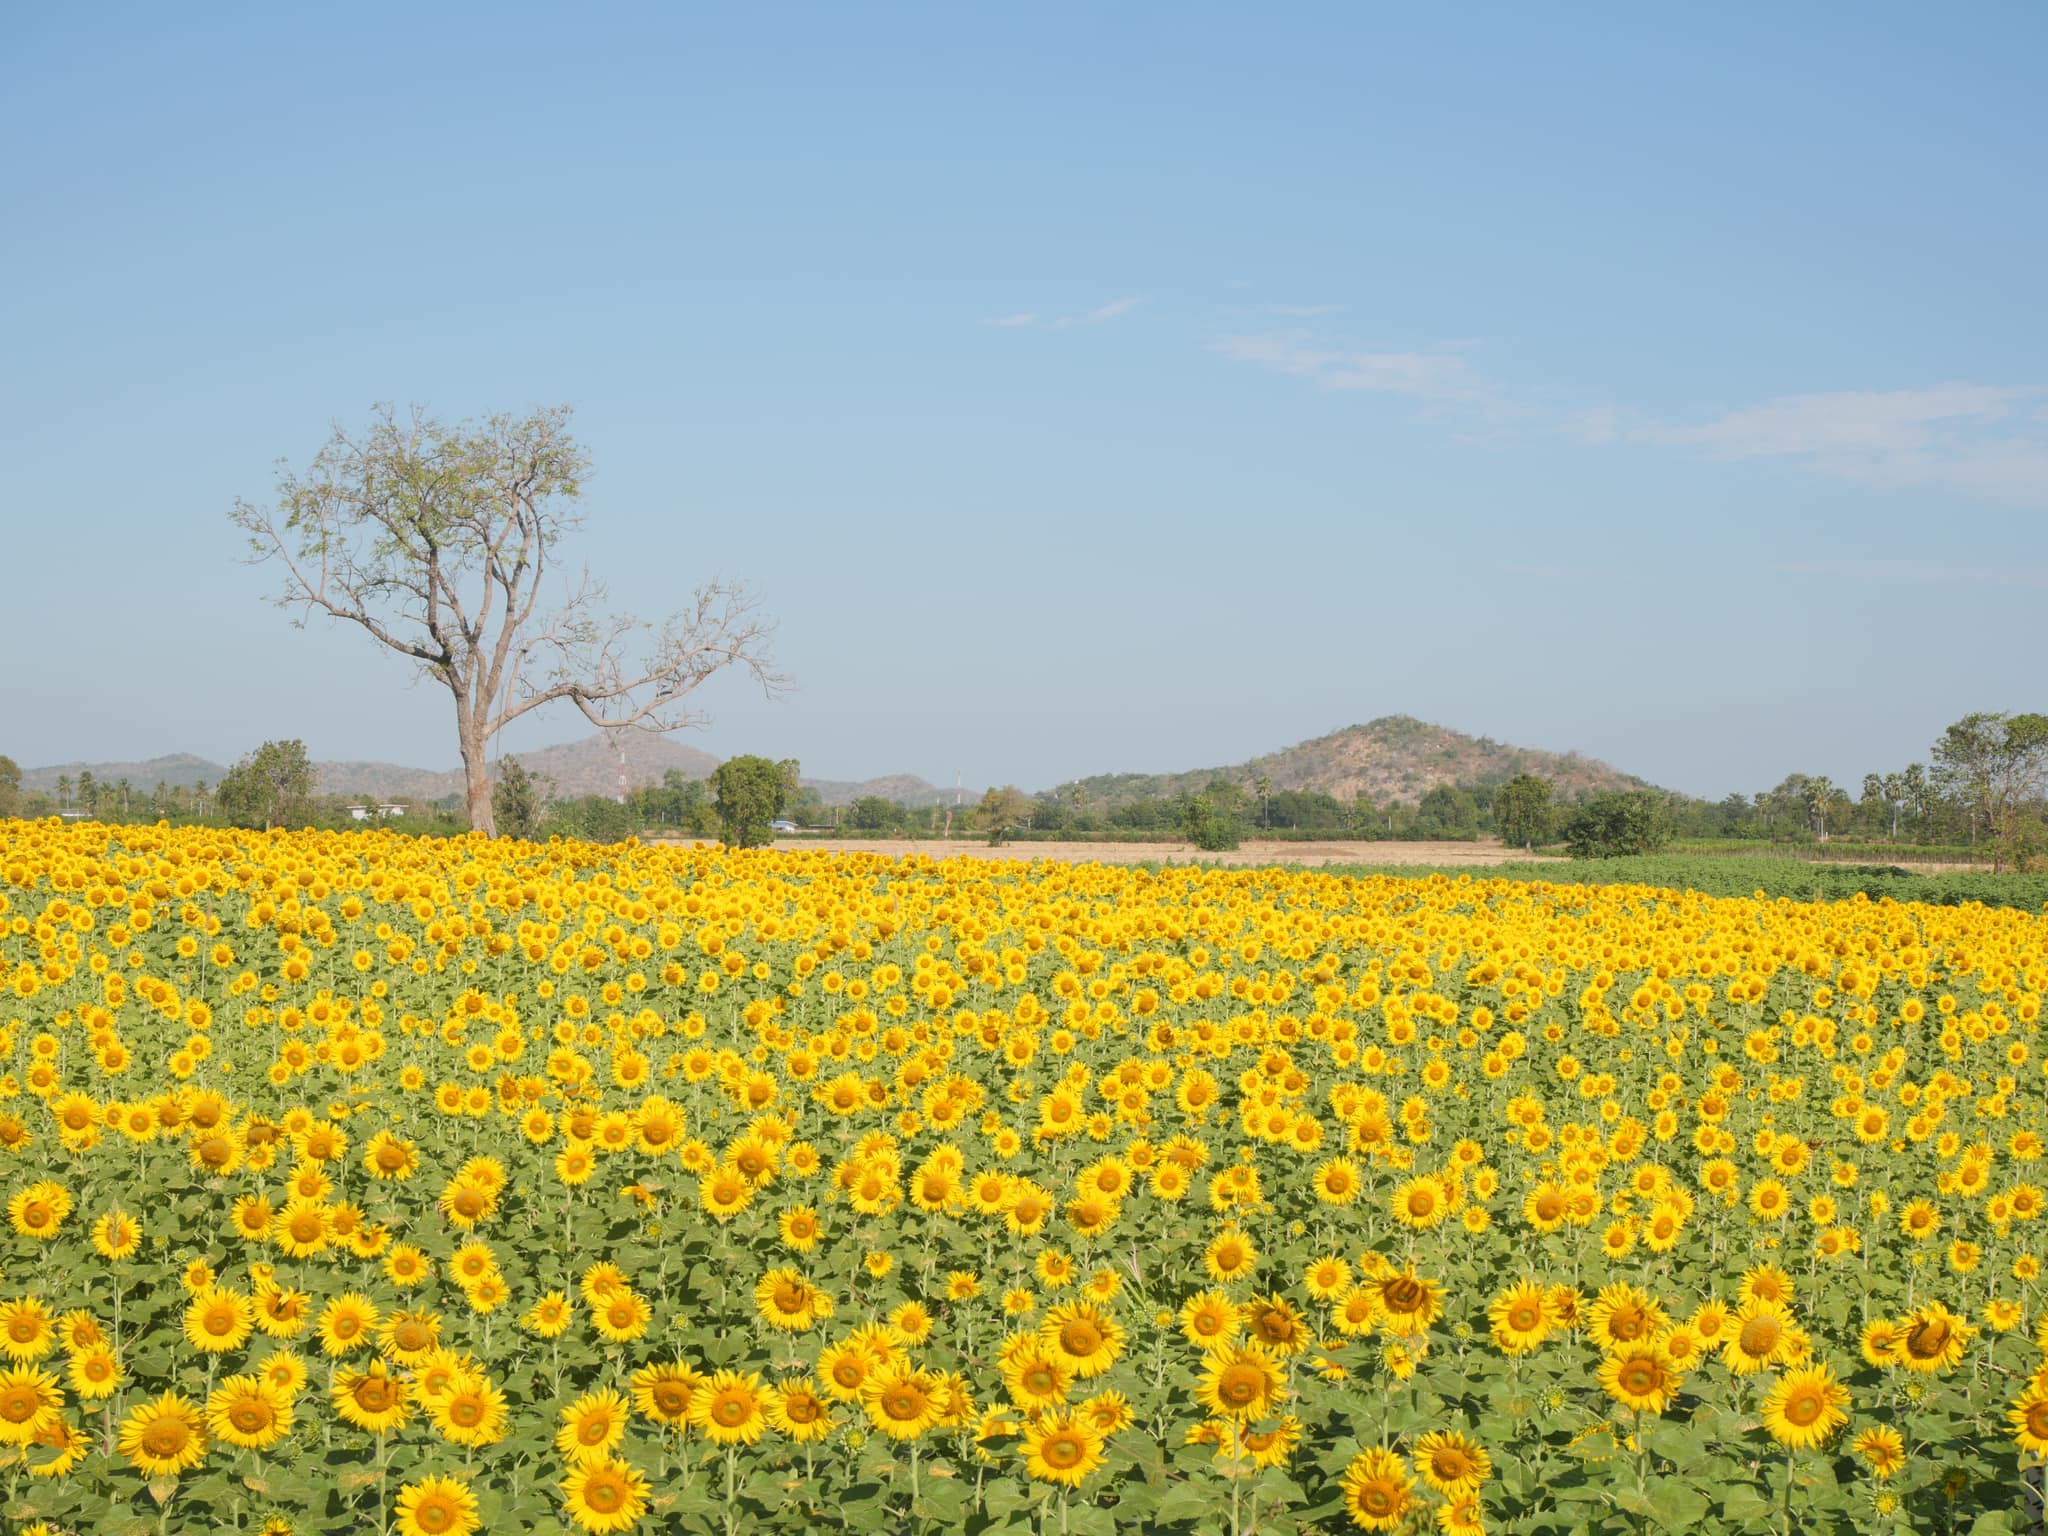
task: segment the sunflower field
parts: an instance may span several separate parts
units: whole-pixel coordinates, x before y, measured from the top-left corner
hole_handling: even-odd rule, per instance
[[[1992,1533],[2033,1528],[2048,1432],[2044,1251],[2048,917],[2030,910],[1717,898],[1639,887],[979,861],[5,822],[0,824],[0,1532],[579,1532],[1186,1533],[1892,1530]]]

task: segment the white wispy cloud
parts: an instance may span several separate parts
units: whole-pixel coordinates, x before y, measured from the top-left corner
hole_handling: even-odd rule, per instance
[[[1317,346],[1300,333],[1229,336],[1212,344],[1212,349],[1234,361],[1253,364],[1311,380],[1325,388],[1401,395],[1431,401],[1476,401],[1491,394],[1491,388],[1460,355],[1446,351],[1343,351]]]
[[[1693,449],[1726,460],[1785,459],[1832,478],[1890,487],[1943,486],[2005,500],[2048,501],[2048,421],[2043,414],[2044,390],[1949,383],[1920,389],[1831,392],[1783,396],[1695,424],[1644,424],[1628,435],[1636,441]]]
[[[1230,336],[1210,345],[1223,357],[1308,380],[1320,387],[1405,397],[1428,404],[1433,416],[1459,427],[1501,426],[1575,440],[1589,446],[1646,445],[1728,461],[1779,460],[1820,476],[1887,488],[1939,487],[2001,502],[2048,506],[2048,390],[1956,382],[1915,389],[1840,391],[1785,395],[1695,421],[1661,420],[1625,406],[1563,408],[1516,398],[1475,369],[1461,352],[1446,345],[1404,351],[1348,350],[1328,345],[1304,330]]]
[[[987,320],[986,324],[1006,328],[1022,328],[1039,327],[1055,330],[1066,330],[1078,327],[1104,324],[1117,320],[1145,302],[1143,295],[1121,297],[1081,313],[1042,318],[1037,312],[1025,311]]]
[[[1128,296],[1115,300],[1089,311],[1073,323],[1094,324],[1104,323],[1119,318],[1144,302],[1142,296]]]

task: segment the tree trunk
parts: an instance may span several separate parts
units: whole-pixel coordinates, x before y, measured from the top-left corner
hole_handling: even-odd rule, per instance
[[[466,783],[466,803],[468,816],[472,829],[491,837],[495,835],[492,793],[486,742],[474,721],[458,707],[458,729]]]

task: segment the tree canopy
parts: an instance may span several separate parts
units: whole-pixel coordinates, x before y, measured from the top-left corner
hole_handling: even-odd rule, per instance
[[[234,825],[263,829],[301,824],[311,819],[316,788],[316,774],[302,740],[268,740],[227,771],[214,794],[219,814]]]
[[[565,539],[583,524],[580,503],[591,463],[571,433],[566,406],[448,425],[417,407],[404,416],[380,405],[361,433],[337,427],[303,473],[281,466],[272,506],[235,501],[230,518],[249,536],[253,561],[282,567],[281,607],[350,623],[448,690],[452,700],[471,825],[488,833],[495,825],[487,748],[504,725],[542,706],[565,701],[598,727],[665,733],[703,722],[685,703],[696,687],[727,667],[741,669],[772,694],[787,684],[770,666],[770,625],[745,587],[709,581],[658,625],[607,610],[605,585],[568,565]]]
[[[1665,797],[1653,791],[1638,790],[1607,792],[1593,796],[1576,811],[1563,828],[1568,851],[1573,858],[1605,858],[1656,853],[1670,841],[1670,817]]]
[[[772,841],[771,822],[780,815],[786,802],[796,793],[800,768],[795,759],[777,761],[756,755],[742,755],[723,761],[711,775],[715,809],[726,845],[739,848],[760,846]]]
[[[1534,844],[1549,839],[1553,826],[1552,786],[1549,781],[1530,774],[1519,774],[1505,782],[1494,794],[1493,809],[1501,840],[1510,845],[1518,844],[1533,850]]]

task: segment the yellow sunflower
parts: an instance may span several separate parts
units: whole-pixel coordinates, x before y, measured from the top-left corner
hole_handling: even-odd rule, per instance
[[[1100,1307],[1090,1302],[1069,1302],[1049,1309],[1039,1327],[1039,1336],[1070,1374],[1079,1379],[1090,1379],[1109,1371],[1123,1350],[1124,1330]]]
[[[1598,1371],[1598,1379],[1603,1389],[1620,1404],[1636,1411],[1660,1414],[1670,1406],[1682,1383],[1682,1376],[1658,1341],[1650,1340],[1623,1346],[1607,1354]]]
[[[480,1528],[478,1501],[467,1485],[455,1479],[443,1477],[429,1477],[402,1487],[396,1499],[397,1529],[399,1536],[470,1536]]]
[[[562,1424],[555,1438],[556,1448],[569,1460],[577,1464],[592,1463],[607,1458],[623,1439],[630,1415],[627,1400],[615,1390],[603,1389],[585,1394],[561,1411]]]
[[[933,1377],[903,1365],[891,1365],[879,1370],[863,1384],[861,1403],[871,1424],[890,1439],[901,1441],[915,1440],[938,1422],[939,1410]]]
[[[153,1400],[139,1404],[123,1419],[117,1444],[121,1453],[142,1472],[151,1477],[172,1477],[199,1464],[207,1454],[207,1438],[201,1414],[193,1404],[175,1392],[166,1392]]]
[[[1836,1381],[1826,1364],[1790,1371],[1770,1389],[1761,1407],[1766,1430],[1781,1444],[1795,1449],[1814,1448],[1825,1444],[1848,1419],[1845,1409],[1851,1398],[1847,1388]]]
[[[1401,1524],[1409,1509],[1414,1482],[1401,1458],[1384,1447],[1365,1449],[1348,1464],[1341,1483],[1345,1506],[1356,1526],[1367,1531],[1391,1531]]]
[[[1286,1396],[1281,1363],[1257,1345],[1212,1351],[1205,1359],[1203,1373],[1197,1387],[1197,1398],[1213,1413],[1226,1419],[1255,1420],[1266,1418],[1275,1404]]]
[[[207,1425],[214,1437],[241,1448],[262,1451],[270,1448],[292,1432],[295,1408],[291,1395],[252,1375],[237,1375],[226,1378],[207,1401]]]
[[[1077,1488],[1104,1463],[1104,1437],[1086,1420],[1068,1412],[1036,1418],[1025,1425],[1021,1449],[1030,1478]]]
[[[757,1374],[720,1370],[704,1381],[693,1398],[689,1410],[691,1424],[715,1443],[723,1445],[743,1443],[751,1445],[760,1440],[766,1421],[763,1386]]]
[[[570,1520],[582,1530],[594,1533],[622,1532],[634,1526],[646,1511],[649,1486],[645,1477],[627,1462],[608,1456],[574,1466],[560,1484]]]
[[[815,1443],[829,1435],[835,1423],[828,1403],[809,1379],[800,1379],[779,1384],[768,1397],[768,1416],[775,1429],[786,1438],[799,1443]]]
[[[1455,1431],[1439,1431],[1425,1434],[1416,1442],[1411,1458],[1417,1472],[1428,1486],[1439,1494],[1452,1498],[1473,1492],[1491,1475],[1492,1465],[1487,1452],[1478,1443]]]

